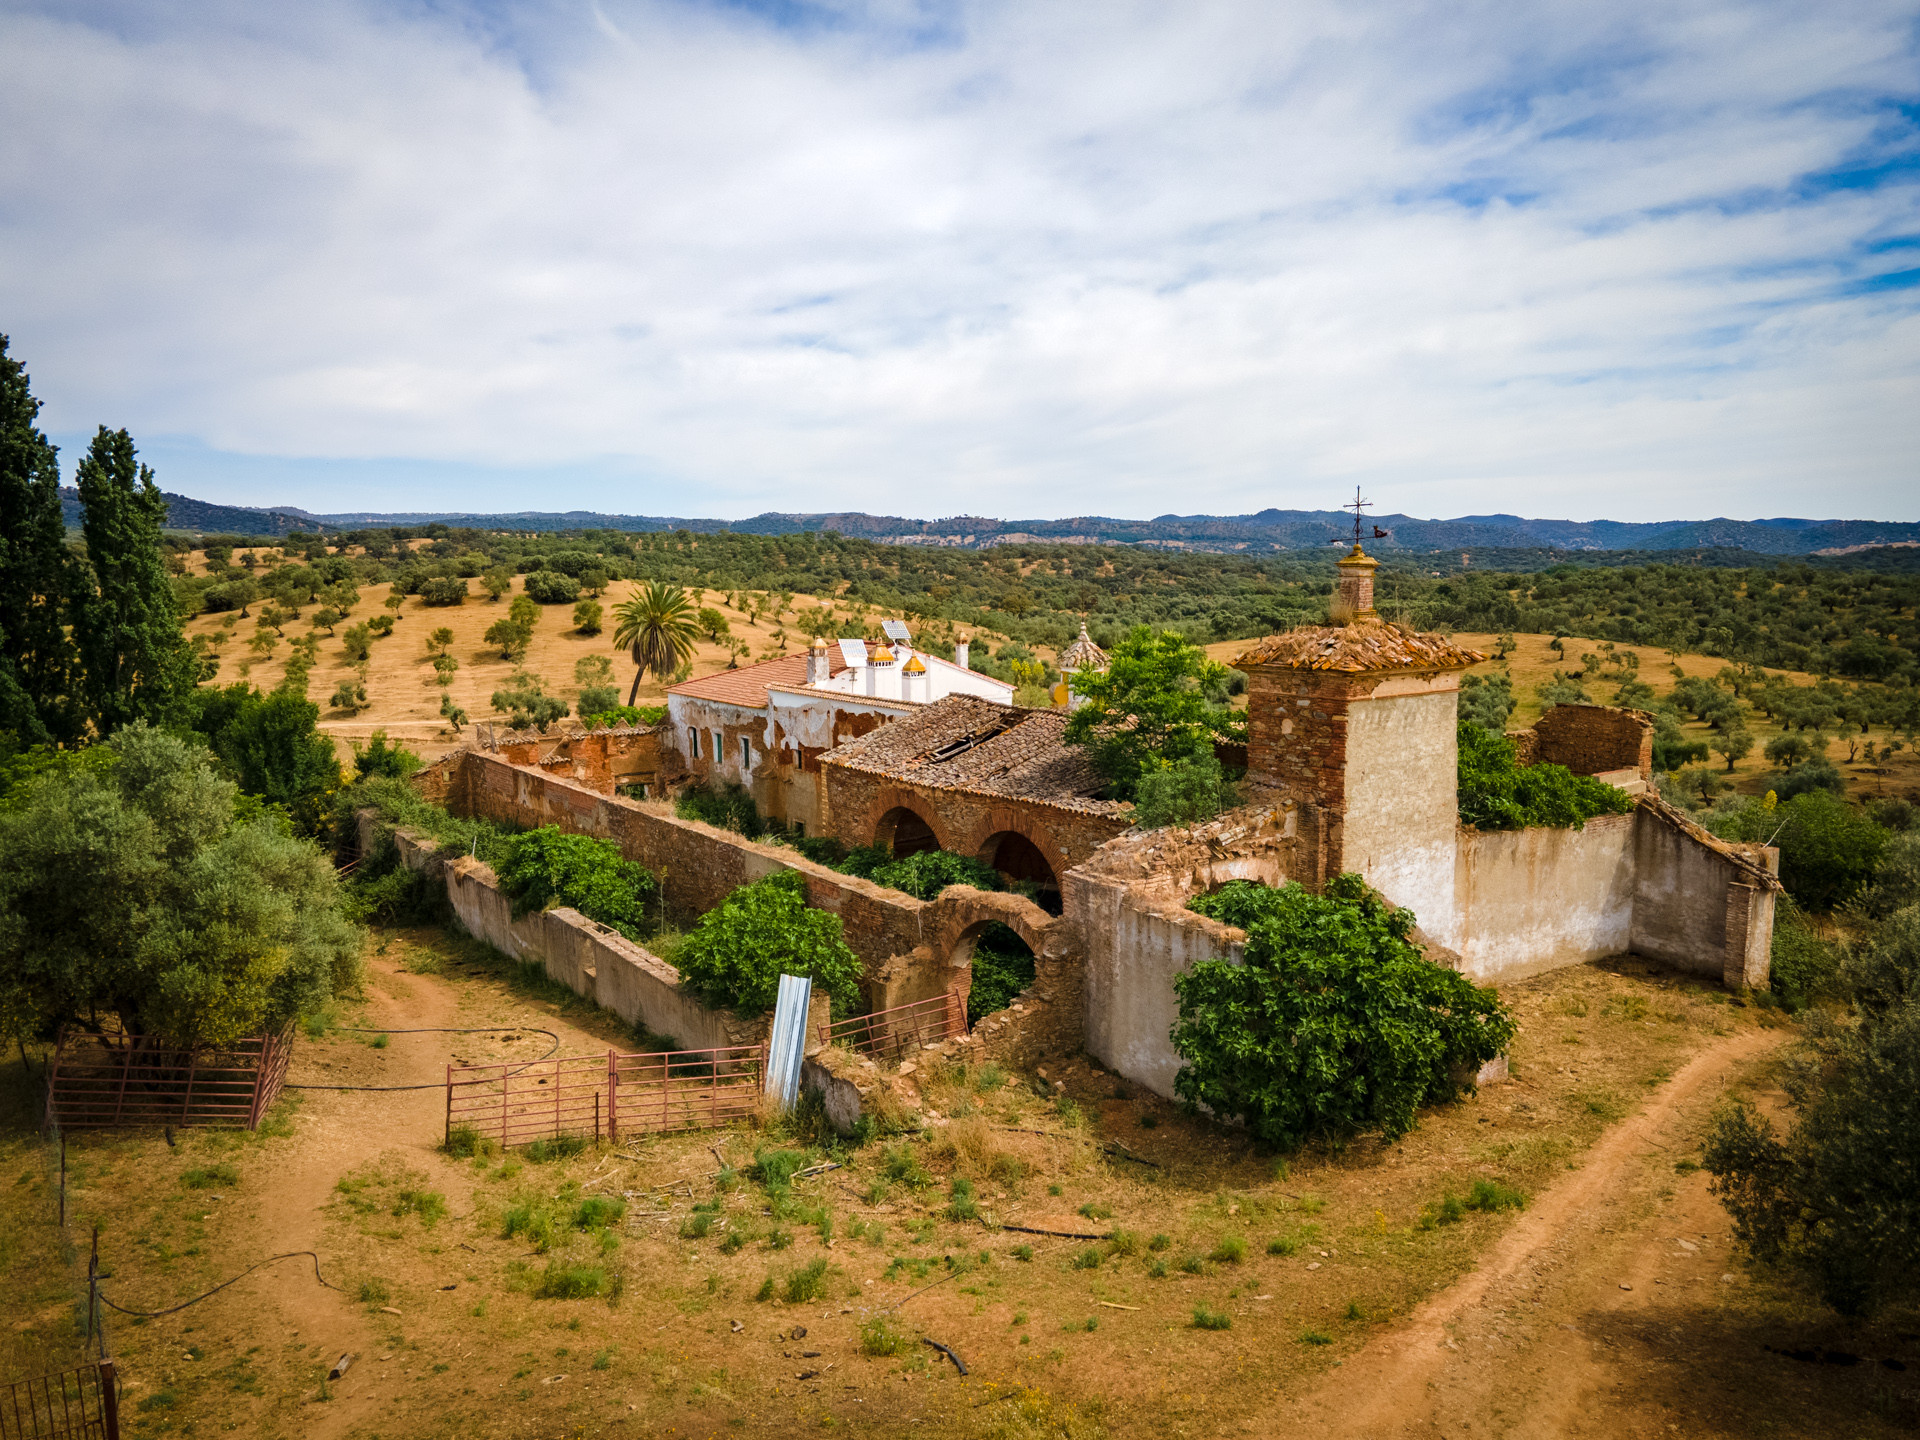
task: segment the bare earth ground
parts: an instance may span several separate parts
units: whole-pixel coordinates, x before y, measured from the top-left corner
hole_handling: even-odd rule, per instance
[[[132,1435],[467,1436],[795,1434],[1006,1436],[1628,1434],[1882,1436],[1914,1427],[1914,1386],[1880,1360],[1920,1367],[1920,1350],[1897,1324],[1847,1327],[1741,1264],[1700,1174],[1684,1171],[1706,1114],[1731,1085],[1760,1085],[1786,1027],[1689,980],[1629,962],[1564,971],[1506,988],[1522,1024],[1512,1081],[1428,1114],[1406,1141],[1292,1156],[1285,1164],[1076,1060],[1046,1067],[1048,1076],[916,1076],[937,1115],[894,1152],[933,1181],[885,1180],[886,1143],[852,1151],[845,1167],[799,1183],[784,1217],[752,1183],[716,1193],[714,1147],[736,1165],[779,1139],[747,1128],[644,1140],[551,1163],[440,1154],[442,1092],[312,1092],[263,1136],[88,1134],[70,1144],[72,1234],[100,1221],[107,1294],[135,1310],[177,1303],[274,1252],[317,1249],[330,1290],[300,1261],[284,1261],[173,1317],[112,1323]],[[361,1025],[488,1027],[482,1036],[335,1035],[300,1045],[295,1078],[326,1083],[431,1083],[451,1060],[541,1054],[554,1030],[570,1054],[631,1043],[605,1015],[512,981],[473,947],[428,930],[378,934]],[[10,1375],[73,1363],[73,1294],[29,1107],[18,1103],[0,1139],[0,1276]],[[1437,1202],[1484,1177],[1525,1190],[1527,1208],[1423,1226]],[[577,1300],[538,1299],[535,1285],[551,1263],[605,1268],[618,1293]],[[512,1203],[553,1204],[563,1223],[549,1254],[503,1232]],[[604,1239],[564,1223],[584,1196],[628,1194],[626,1220]],[[861,1323],[890,1310],[906,1343],[895,1355],[861,1354]],[[826,1288],[810,1303],[779,1299],[796,1271],[820,1260]],[[949,1180],[973,1178],[982,1218],[949,1218]],[[1108,1244],[1006,1231],[1007,1225],[1116,1234]],[[230,1164],[236,1184],[192,1189],[191,1171]],[[964,1380],[921,1337],[952,1345],[972,1371]],[[1229,1316],[1230,1330],[1195,1329],[1197,1306]],[[323,1382],[340,1353],[358,1356],[342,1381]],[[17,1101],[25,1091],[16,1061],[0,1078]],[[1115,1140],[1159,1169],[1102,1153]],[[1815,1363],[1824,1351],[1862,1357],[1859,1365]]]

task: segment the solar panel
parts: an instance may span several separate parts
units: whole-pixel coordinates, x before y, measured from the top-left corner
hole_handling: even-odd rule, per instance
[[[838,642],[846,665],[853,667],[864,666],[867,662],[867,654],[865,640],[857,638],[840,638]]]
[[[904,621],[891,619],[882,622],[882,629],[888,639],[898,644],[906,644],[910,642],[910,632]]]

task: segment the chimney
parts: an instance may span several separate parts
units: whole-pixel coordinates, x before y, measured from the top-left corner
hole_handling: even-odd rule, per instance
[[[1373,574],[1379,563],[1365,555],[1357,540],[1352,551],[1337,563],[1338,585],[1330,607],[1332,623],[1339,625],[1379,618],[1373,604]]]
[[[806,685],[811,686],[823,685],[829,680],[831,671],[829,655],[824,638],[816,637],[809,651],[806,674]]]
[[[963,632],[959,637],[955,647],[954,658],[954,664],[964,670],[969,668],[970,637]]]

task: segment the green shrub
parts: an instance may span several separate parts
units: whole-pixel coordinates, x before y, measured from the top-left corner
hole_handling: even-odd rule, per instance
[[[962,885],[984,890],[1002,889],[1001,877],[992,867],[968,856],[937,849],[919,852],[897,859],[891,859],[864,872],[874,882],[903,892],[924,901],[933,899],[949,885]]]
[[[1591,777],[1575,775],[1564,766],[1552,764],[1518,765],[1514,743],[1466,719],[1458,723],[1458,807],[1461,821],[1485,831],[1541,826],[1580,829],[1593,816],[1631,811],[1634,801],[1623,790]]]
[[[1323,1346],[1332,1344],[1332,1336],[1324,1332],[1312,1330],[1302,1331],[1299,1338],[1302,1343],[1315,1346]]]
[[[1098,1269],[1103,1262],[1104,1257],[1101,1251],[1093,1247],[1086,1247],[1070,1258],[1070,1268],[1077,1270],[1087,1270]]]
[[[750,1015],[762,1014],[774,1004],[780,974],[807,975],[832,997],[835,1013],[847,1013],[857,1001],[861,963],[843,940],[840,916],[807,906],[805,879],[796,871],[783,871],[737,889],[703,917],[674,956],[686,985],[709,1003]]]
[[[863,1354],[878,1357],[889,1357],[897,1355],[908,1346],[908,1339],[892,1323],[888,1316],[881,1314],[872,1316],[862,1322],[859,1331],[860,1336],[859,1347]]]
[[[1079,1207],[1077,1213],[1085,1218],[1096,1220],[1110,1219],[1114,1213],[1111,1207],[1094,1202],[1086,1202]]]
[[[790,1193],[793,1175],[807,1166],[808,1156],[805,1151],[790,1149],[763,1149],[756,1150],[754,1162],[747,1169],[747,1173],[770,1194],[784,1195]]]
[[[1192,1323],[1194,1328],[1212,1331],[1223,1331],[1231,1328],[1232,1321],[1230,1315],[1222,1311],[1216,1311],[1203,1306],[1194,1308]]]
[[[525,594],[540,604],[572,604],[578,599],[580,586],[575,579],[558,571],[542,570],[526,574],[524,585]]]
[[[946,1209],[947,1219],[957,1222],[977,1219],[979,1215],[977,1198],[973,1182],[964,1176],[958,1176],[951,1181],[950,1200]]]
[[[1276,1237],[1268,1242],[1265,1253],[1275,1256],[1289,1256],[1295,1253],[1298,1247],[1297,1242],[1290,1237]]]
[[[441,1148],[444,1153],[455,1158],[474,1158],[491,1157],[499,1152],[500,1146],[490,1137],[483,1136],[474,1126],[452,1126]]]
[[[1022,1244],[1014,1247],[1010,1253],[1016,1261],[1027,1262],[1032,1262],[1034,1250],[1030,1244]]]
[[[392,1297],[390,1286],[381,1278],[371,1278],[362,1281],[357,1291],[357,1299],[363,1304],[384,1305],[390,1303]]]
[[[607,1274],[603,1267],[578,1265],[564,1265],[558,1262],[549,1262],[534,1292],[536,1298],[567,1299],[583,1299],[600,1295],[606,1290]]]
[[[1723,838],[1740,841],[1767,841],[1780,847],[1780,880],[1799,905],[1811,911],[1826,911],[1858,894],[1873,879],[1889,837],[1888,832],[1855,807],[1823,789],[1786,799],[1770,809],[1763,801],[1750,801],[1703,817],[1708,828]]]
[[[1031,950],[1011,927],[992,921],[975,940],[971,963],[971,985],[967,1009],[970,1024],[1006,1008],[1016,997],[1032,986],[1036,977],[1036,962]]]
[[[1201,753],[1185,759],[1144,767],[1136,782],[1132,820],[1137,829],[1149,830],[1178,825],[1187,826],[1209,820],[1238,803],[1238,793],[1213,753]]]
[[[1198,1253],[1192,1253],[1182,1258],[1179,1267],[1183,1273],[1198,1275],[1205,1273],[1205,1261]]]
[[[1473,1184],[1465,1202],[1466,1208],[1485,1213],[1495,1213],[1508,1209],[1524,1208],[1526,1200],[1524,1193],[1500,1182],[1486,1179],[1477,1179]]]
[[[817,1257],[806,1265],[788,1274],[782,1290],[782,1298],[790,1305],[818,1300],[825,1292],[828,1263],[824,1257]]]
[[[537,1252],[543,1253],[552,1248],[559,1238],[559,1227],[556,1216],[550,1206],[544,1202],[533,1200],[523,1200],[510,1205],[504,1217],[502,1234],[504,1238],[520,1237],[529,1241]]]
[[[657,880],[648,871],[624,858],[613,841],[563,832],[555,825],[513,836],[494,868],[517,916],[558,905],[568,906],[636,941],[642,936],[646,903],[658,893]]]
[[[238,1185],[240,1175],[233,1165],[223,1162],[211,1166],[190,1168],[181,1175],[181,1182],[187,1189],[201,1190]]]
[[[1231,1264],[1241,1264],[1247,1256],[1247,1243],[1242,1237],[1230,1236],[1222,1239],[1210,1253],[1208,1258],[1216,1263]]]
[[[1185,1063],[1175,1080],[1176,1094],[1225,1118],[1241,1118],[1255,1137],[1291,1150],[1313,1135],[1339,1140],[1373,1128],[1394,1139],[1411,1129],[1419,1106],[1452,1098],[1475,1067],[1504,1051],[1515,1025],[1493,991],[1428,961],[1408,938],[1416,922],[1411,911],[1387,909],[1356,874],[1336,876],[1317,897],[1292,882],[1278,889],[1238,880],[1190,903],[1190,909],[1249,931],[1242,964],[1204,959],[1173,980],[1180,1014],[1171,1039]]]
[[[583,1230],[600,1230],[616,1225],[622,1220],[627,1208],[627,1202],[623,1199],[605,1196],[597,1196],[584,1199],[576,1207],[573,1217],[573,1226]]]
[[[749,839],[759,839],[767,828],[749,791],[737,784],[691,786],[681,791],[676,800],[676,813],[680,818],[698,821],[738,833]]]

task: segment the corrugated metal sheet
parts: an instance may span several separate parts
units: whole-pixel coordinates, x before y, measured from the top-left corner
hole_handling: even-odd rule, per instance
[[[806,1041],[806,1026],[811,995],[811,978],[781,974],[768,1050],[767,1073],[767,1090],[781,1110],[790,1109],[796,1101]]]

